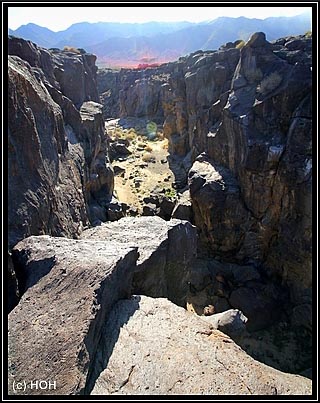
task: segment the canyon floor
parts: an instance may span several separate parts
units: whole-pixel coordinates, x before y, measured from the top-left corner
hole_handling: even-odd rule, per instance
[[[117,140],[124,141],[128,151],[128,155],[118,155],[113,162],[113,166],[115,171],[115,188],[114,192],[119,201],[137,209],[138,214],[141,214],[144,202],[143,198],[148,197],[153,194],[165,194],[175,197],[176,192],[172,186],[174,182],[174,176],[168,164],[168,140],[164,138],[161,128],[157,126],[154,122],[136,118],[116,119],[106,121],[105,125],[106,131],[112,140]]]

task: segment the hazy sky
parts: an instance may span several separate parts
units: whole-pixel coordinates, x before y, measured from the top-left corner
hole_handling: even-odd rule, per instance
[[[106,5],[105,7],[59,7],[55,6],[51,7],[14,7],[9,4],[8,13],[8,26],[12,29],[16,29],[20,26],[31,22],[41,26],[46,27],[54,31],[64,30],[76,22],[135,22],[160,21],[184,21],[197,22],[211,20],[221,16],[237,17],[241,16],[264,19],[268,17],[285,16],[294,16],[309,11],[311,16],[311,7],[292,7],[296,3],[291,3],[286,7],[218,7],[214,6],[208,7],[200,7],[196,6],[192,7],[181,6],[177,7],[150,7],[146,6],[138,7],[110,7]]]

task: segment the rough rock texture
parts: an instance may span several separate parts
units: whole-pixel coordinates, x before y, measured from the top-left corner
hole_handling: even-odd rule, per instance
[[[206,152],[208,164],[196,162],[191,171],[191,183],[197,188],[191,195],[196,224],[201,228],[201,237],[206,243],[211,254],[229,262],[235,261],[241,264],[251,261],[265,265],[274,277],[289,286],[296,315],[308,329],[312,323],[298,312],[311,312],[311,195],[312,173],[311,132],[312,117],[311,108],[312,38],[304,35],[284,38],[268,43],[263,32],[256,32],[241,49],[237,48],[240,42],[230,43],[216,51],[199,51],[156,69],[136,70],[124,70],[119,73],[121,89],[119,108],[122,114],[141,115],[143,107],[143,94],[148,94],[147,117],[152,118],[156,110],[164,112],[157,114],[162,118],[164,134],[169,140],[169,164],[175,174],[178,188],[183,188],[187,181],[186,173],[201,153]],[[216,179],[200,184],[209,170],[216,175]],[[161,83],[160,95],[154,89],[160,79]]]
[[[194,221],[200,232],[200,237],[203,243],[208,243],[212,253],[233,259],[242,252],[243,239],[250,228],[251,221],[251,217],[249,212],[244,205],[240,194],[240,190],[236,180],[230,170],[222,166],[214,166],[212,162],[206,158],[206,156],[200,155],[189,172],[189,186],[194,214]]]
[[[204,319],[213,326],[214,329],[217,329],[231,337],[239,337],[242,333],[246,331],[246,325],[247,319],[242,312],[236,309],[232,309],[221,313],[214,314],[209,316],[205,316]]]
[[[97,79],[98,89],[101,101],[104,107],[104,115],[105,119],[112,118],[116,118],[125,116],[144,117],[158,121],[163,121],[162,92],[162,84],[166,82],[169,74],[173,69],[174,64],[169,63],[157,68],[149,68],[141,70],[135,69],[124,69],[119,70],[103,69],[98,69]]]
[[[8,254],[8,278],[7,287],[8,297],[7,295],[8,303],[8,312],[10,312],[17,304],[19,300],[19,293],[17,280],[16,275],[13,264],[11,254]]]
[[[91,101],[82,104],[80,113],[82,124],[80,132],[80,138],[83,145],[85,161],[84,167],[86,180],[85,187],[87,198],[87,202],[90,207],[90,220],[94,223],[95,219],[100,219],[95,209],[105,210],[106,205],[111,201],[114,187],[114,173],[108,157],[108,146],[104,132],[104,123],[102,109],[102,105]]]
[[[48,50],[40,47],[29,41],[19,38],[9,36],[9,42],[8,46],[10,55],[15,55],[28,62],[32,67],[41,69],[45,74],[50,84],[57,88],[66,97],[72,101],[79,110],[84,101],[90,101],[99,102],[99,97],[96,79],[97,67],[95,64],[96,56],[88,53],[78,53],[56,49]]]
[[[25,390],[21,390],[18,394],[35,395],[58,395],[83,394],[90,365],[96,350],[102,325],[104,324],[110,308],[118,299],[127,297],[137,257],[137,248],[113,242],[100,242],[96,240],[73,240],[62,238],[55,238],[46,235],[36,237],[32,236],[18,243],[13,250],[16,262],[25,280],[23,285],[25,292],[18,305],[9,313],[9,393],[14,395],[13,382],[26,382],[27,386]],[[30,381],[36,380],[55,381],[56,388],[44,389],[31,387]]]
[[[191,201],[190,194],[189,190],[187,190],[180,194],[177,202],[173,210],[172,214],[172,218],[182,219],[187,221],[194,222],[193,212],[192,207]]]
[[[200,315],[206,315],[211,306],[212,313],[221,313],[232,308],[242,311],[248,319],[246,327],[249,332],[252,332],[267,328],[275,323],[280,319],[286,317],[286,313],[289,308],[289,297],[288,288],[273,281],[267,276],[268,272],[265,268],[252,264],[244,265],[240,265],[222,262],[211,258],[207,259],[201,259],[197,258],[193,263],[188,280],[189,286],[187,297],[187,309]]]
[[[96,372],[91,380],[92,384],[97,377],[91,395],[252,395],[311,395],[311,381],[304,377],[284,373],[257,362],[249,356],[227,336],[211,327],[207,322],[164,299],[153,299],[142,296],[135,296],[128,300],[119,301],[114,307],[105,325],[95,366]]]
[[[134,276],[132,292],[146,295],[154,297],[166,297],[178,305],[185,306],[187,290],[187,281],[189,274],[191,265],[196,253],[196,228],[186,221],[175,219],[168,221],[163,220],[159,217],[150,217],[149,216],[136,218],[130,217],[125,217],[116,222],[110,223],[105,223],[97,227],[86,230],[81,234],[81,239],[91,239],[113,241],[122,243],[126,245],[138,247],[140,255],[137,264],[137,271]]]
[[[120,88],[120,84],[119,79],[120,79],[120,75],[118,70],[106,69],[98,69],[97,74],[97,87],[100,99],[103,106],[104,119],[117,118],[120,116],[119,92]]]
[[[312,167],[311,144],[311,76],[310,66],[304,62],[292,64],[278,57],[273,50],[273,45],[266,41],[263,33],[256,33],[242,49],[239,62],[235,71],[229,97],[216,126],[208,134],[207,151],[213,166],[221,165],[230,169],[238,184],[241,197],[241,204],[245,207],[247,218],[242,218],[239,224],[240,230],[247,227],[237,248],[237,260],[251,259],[263,262],[290,287],[292,300],[296,306],[311,302],[311,178]],[[219,230],[212,233],[211,246],[216,249],[215,239],[221,235]],[[214,210],[203,205],[203,216],[214,215]],[[222,229],[226,223],[222,221]],[[224,253],[222,247],[219,252]]]
[[[9,246],[13,246],[16,242],[31,234],[51,233],[57,235],[77,235],[88,222],[81,182],[81,176],[77,167],[77,160],[72,159],[72,150],[69,151],[61,108],[53,100],[44,86],[39,83],[32,71],[30,65],[19,58],[15,56],[9,58],[9,113],[8,144],[9,152],[8,159],[9,193],[8,197],[9,203],[8,209],[9,227]]]
[[[9,248],[28,235],[47,234],[75,237],[79,235],[84,227],[97,220],[96,210],[103,209],[113,190],[113,172],[109,165],[102,114],[102,107],[92,101],[98,101],[95,77],[96,71],[94,55],[73,53],[56,50],[52,52],[38,47],[33,43],[17,38],[9,37],[8,94],[8,125],[9,231]]]

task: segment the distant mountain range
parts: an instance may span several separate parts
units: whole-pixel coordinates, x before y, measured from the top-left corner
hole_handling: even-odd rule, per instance
[[[273,17],[262,20],[258,19],[221,17],[211,21],[199,23],[181,22],[174,23],[150,22],[141,24],[123,23],[111,23],[107,22],[93,23],[83,22],[71,25],[68,29],[57,32],[31,23],[14,30],[9,29],[9,34],[29,40],[45,48],[61,48],[68,46],[84,49],[88,52],[96,54],[98,58],[97,62],[98,66],[111,66],[134,67],[141,63],[159,63],[171,61],[197,50],[211,50],[218,49],[222,44],[240,39],[247,40],[253,32],[263,31],[269,41],[285,36],[302,34],[311,29],[311,24],[309,14],[302,14],[294,17]]]

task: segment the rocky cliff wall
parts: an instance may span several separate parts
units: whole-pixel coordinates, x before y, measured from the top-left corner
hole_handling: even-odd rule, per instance
[[[104,135],[104,122],[103,118],[96,85],[96,68],[94,55],[43,49],[28,41],[9,36],[8,93],[8,136],[9,158],[8,170],[9,188],[8,200],[9,204],[8,218],[9,224],[9,248],[28,235],[47,234],[69,236],[78,236],[84,227],[102,217],[105,202],[112,197],[113,186],[113,172],[108,159],[108,147]]]
[[[255,33],[246,44],[237,42],[226,44],[216,51],[198,51],[173,63],[153,69],[119,72],[119,77],[127,76],[127,85],[118,88],[118,102],[120,116],[141,116],[143,110],[148,118],[152,119],[156,116],[162,119],[164,134],[169,140],[171,166],[181,166],[181,171],[192,168],[189,173],[189,184],[195,223],[199,229],[200,237],[210,256],[230,262],[263,265],[276,277],[289,286],[298,311],[305,312],[305,325],[310,326],[311,276],[311,205],[312,163],[311,140],[312,38],[305,36],[282,38],[269,44],[263,33]]]

